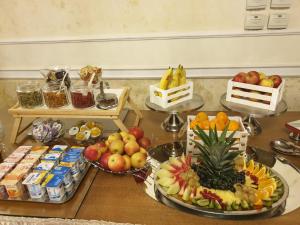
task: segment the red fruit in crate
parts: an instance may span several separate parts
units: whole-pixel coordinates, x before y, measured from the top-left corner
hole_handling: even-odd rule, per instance
[[[143,137],[144,136],[144,132],[141,128],[137,127],[134,127],[130,128],[128,133],[132,134],[133,135],[134,135],[137,140]]]
[[[108,164],[109,157],[113,154],[109,151],[107,152],[106,152],[103,154],[101,156],[98,162],[100,163],[103,168],[108,169],[109,169]]]
[[[142,147],[146,149],[151,146],[151,142],[149,138],[145,137],[143,137],[138,140],[138,144]]]
[[[247,73],[241,72],[234,76],[234,78],[232,80],[236,82],[238,82],[245,83],[246,81],[246,77]]]
[[[101,155],[101,153],[96,145],[91,145],[87,147],[84,151],[84,155],[87,160],[92,161],[97,161]]]
[[[273,80],[266,78],[268,79],[262,79],[259,84],[261,86],[269,87],[273,87],[274,85],[274,84]]]
[[[281,84],[282,80],[282,78],[278,75],[273,75],[268,78],[271,79],[273,81],[274,85],[273,87],[276,88]]]
[[[260,77],[258,72],[256,71],[249,71],[246,76],[245,78],[246,82],[246,83],[251,84],[258,84],[260,80]]]

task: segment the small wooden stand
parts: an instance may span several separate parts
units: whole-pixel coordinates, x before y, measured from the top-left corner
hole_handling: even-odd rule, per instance
[[[25,127],[20,131],[20,127],[23,118],[27,117],[32,118],[69,118],[80,118],[89,119],[93,118],[104,119],[109,119],[113,120],[116,125],[123,131],[128,131],[128,130],[120,118],[121,113],[124,107],[126,102],[127,102],[135,113],[136,114],[136,118],[133,126],[138,126],[139,122],[142,117],[142,113],[137,107],[131,99],[129,95],[130,91],[130,88],[126,87],[122,89],[117,89],[121,92],[118,99],[118,106],[110,110],[102,110],[95,107],[86,109],[78,109],[74,108],[70,105],[62,108],[54,109],[43,106],[39,108],[27,109],[20,107],[18,103],[7,111],[13,115],[14,119],[10,141],[12,144],[16,143],[16,138],[22,133],[30,126],[31,126],[32,122]],[[108,90],[112,93],[113,88]]]

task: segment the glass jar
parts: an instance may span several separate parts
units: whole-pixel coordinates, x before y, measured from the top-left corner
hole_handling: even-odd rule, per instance
[[[71,87],[70,92],[72,104],[75,108],[86,108],[95,106],[95,103],[93,89],[88,87],[86,84],[80,83],[79,84],[73,85]]]
[[[43,97],[44,95],[45,104],[50,108],[57,108],[65,106],[69,104],[69,102],[67,94],[67,90],[66,86],[59,87],[61,86],[58,84],[47,84],[43,86]]]
[[[37,82],[26,82],[28,83],[18,85],[16,91],[19,103],[21,107],[28,108],[32,108],[43,105],[43,99],[42,92],[40,86]]]

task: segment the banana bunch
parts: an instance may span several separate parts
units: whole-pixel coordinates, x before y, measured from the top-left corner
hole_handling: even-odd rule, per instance
[[[173,68],[169,68],[162,77],[160,81],[160,86],[159,84],[160,89],[166,90],[186,84],[186,72],[182,65],[179,65],[175,72],[173,72],[174,70]]]

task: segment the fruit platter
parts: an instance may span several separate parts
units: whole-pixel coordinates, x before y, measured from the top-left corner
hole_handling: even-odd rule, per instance
[[[178,157],[171,157],[167,160],[161,163],[158,169],[154,175],[154,180],[156,191],[156,197],[163,202],[169,205],[198,214],[215,217],[228,218],[247,218],[269,216],[273,216],[281,213],[285,206],[286,200],[288,196],[288,185],[281,175],[267,166],[252,160],[247,160],[244,156],[240,155],[241,151],[237,150],[232,151],[230,148],[234,143],[232,135],[226,138],[227,127],[219,137],[216,129],[211,129],[207,135],[201,128],[196,127],[194,131],[203,141],[203,143],[195,142],[196,145],[200,152],[198,159],[196,163],[192,163],[191,156],[182,155]]]
[[[105,139],[101,141],[87,147],[84,151],[84,156],[86,160],[96,167],[104,171],[109,173],[122,175],[125,174],[133,174],[142,170],[148,168],[147,156],[148,156],[147,149],[151,144],[151,142],[148,138],[144,136],[144,132],[141,128],[137,127],[133,127],[129,129],[129,132],[122,131],[118,133],[114,133],[110,135]]]

